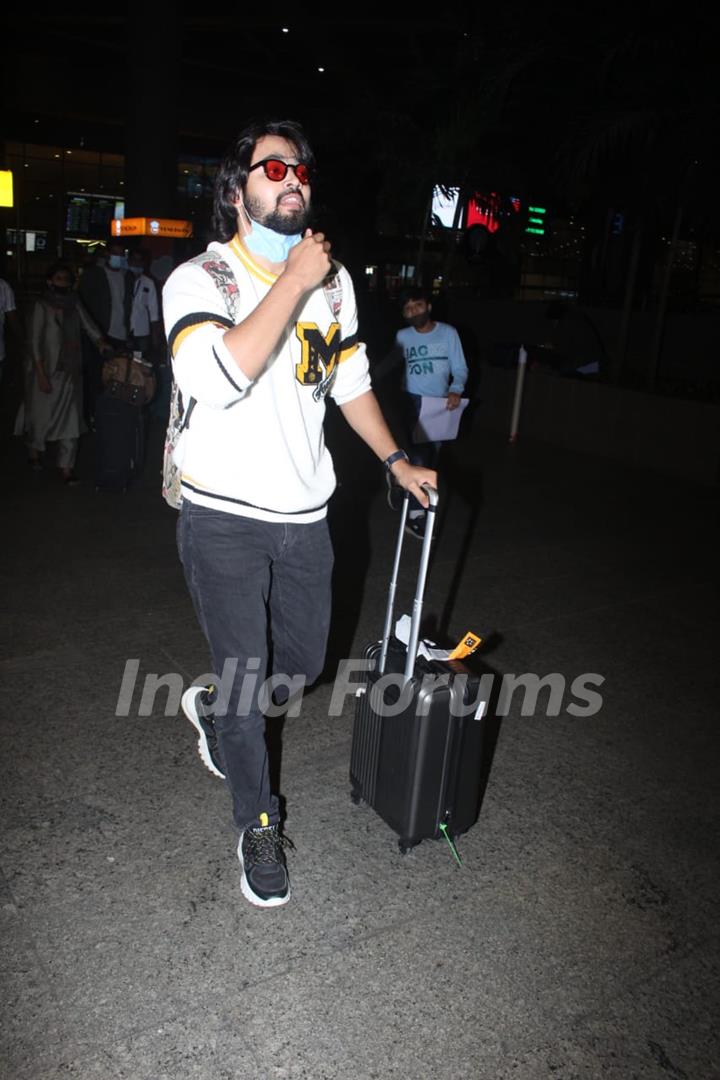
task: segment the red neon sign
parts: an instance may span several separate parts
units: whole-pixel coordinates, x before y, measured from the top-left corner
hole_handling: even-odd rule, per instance
[[[469,201],[467,212],[467,220],[466,224],[468,228],[477,225],[483,226],[491,233],[496,233],[500,226],[500,198],[495,192],[487,195],[480,192],[475,192]]]

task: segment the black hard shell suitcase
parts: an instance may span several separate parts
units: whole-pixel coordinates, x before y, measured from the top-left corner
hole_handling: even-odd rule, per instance
[[[96,472],[96,484],[97,488],[124,490],[141,469],[144,455],[144,430],[142,413],[138,407],[104,392],[97,400],[95,415],[96,431],[95,460]]]
[[[487,731],[485,717],[487,702],[479,701],[480,679],[458,661],[431,661],[416,655],[437,494],[429,488],[431,500],[413,610],[412,625],[407,649],[390,634],[408,500],[404,500],[382,641],[368,645],[364,655],[373,664],[357,694],[350,767],[351,797],[355,803],[367,802],[399,836],[399,848],[403,854],[425,838],[454,837],[466,831],[477,821],[484,785],[484,753]],[[382,716],[372,688],[384,674],[393,673],[411,681],[407,704],[398,715]],[[384,700],[392,707],[400,699],[400,688],[389,689]],[[430,676],[441,676],[433,687],[427,682]]]

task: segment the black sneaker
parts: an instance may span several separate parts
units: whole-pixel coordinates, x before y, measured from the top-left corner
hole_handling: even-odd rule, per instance
[[[253,905],[263,907],[281,906],[290,899],[290,887],[283,848],[291,842],[280,834],[278,825],[266,825],[259,827],[246,829],[241,833],[238,846],[238,856],[242,870],[241,889],[244,896]],[[259,819],[267,821],[267,815],[261,814]]]
[[[426,515],[424,514],[421,516],[417,516],[412,518],[408,518],[405,525],[405,532],[410,535],[414,536],[420,540],[424,540],[426,523]]]
[[[219,752],[217,735],[213,720],[204,714],[204,696],[209,692],[209,688],[198,686],[191,686],[182,696],[181,703],[183,711],[198,732],[198,751],[201,759],[210,772],[224,780],[225,775]]]

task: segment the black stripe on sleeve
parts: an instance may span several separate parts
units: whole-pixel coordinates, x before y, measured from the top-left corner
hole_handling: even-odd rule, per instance
[[[244,393],[244,390],[234,381],[225,367],[222,363],[214,347],[213,348],[213,354],[220,369],[234,388],[240,393]]]
[[[190,327],[196,325],[203,323],[210,322],[232,329],[235,324],[226,316],[210,312],[196,312],[183,317],[174,325],[168,337],[168,343],[171,353],[174,353],[174,344],[179,334]]]
[[[340,351],[343,352],[357,345],[358,341],[358,333],[356,333],[347,338],[342,340],[340,344]]]

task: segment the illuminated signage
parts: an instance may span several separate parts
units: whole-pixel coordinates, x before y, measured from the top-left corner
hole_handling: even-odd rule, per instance
[[[151,236],[175,238],[192,238],[193,228],[192,222],[183,220],[143,217],[113,220],[111,224],[111,235],[119,237],[136,236]]]
[[[431,222],[433,226],[453,227],[460,191],[459,187],[451,187],[436,185],[433,189],[431,212]]]
[[[528,206],[528,224],[525,231],[530,234],[544,235],[546,220],[545,222],[546,208],[534,206]]]
[[[122,216],[124,205],[122,199],[117,196],[85,192],[72,192],[67,193],[65,212],[65,233],[67,237],[74,239],[106,238],[113,217]]]
[[[466,223],[468,228],[477,225],[484,226],[489,233],[496,233],[500,227],[501,202],[499,196],[494,192],[488,195],[476,191],[468,203]]]
[[[24,248],[27,252],[42,251],[46,251],[48,247],[48,235],[47,231],[41,230],[26,230],[6,229],[6,239],[8,243],[14,246]]]
[[[0,170],[0,206],[11,208],[14,206],[13,193],[13,175],[11,170]]]

